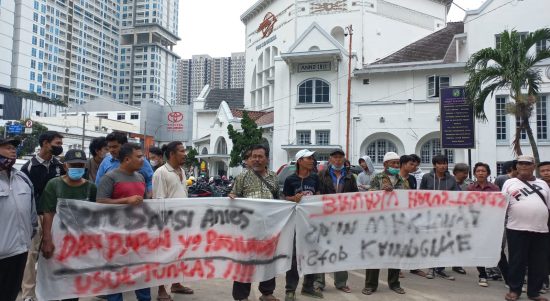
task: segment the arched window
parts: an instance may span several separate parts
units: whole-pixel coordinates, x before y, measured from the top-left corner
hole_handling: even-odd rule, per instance
[[[373,163],[379,164],[383,164],[383,160],[384,156],[387,152],[396,152],[397,154],[397,149],[396,145],[392,142],[388,140],[384,139],[378,139],[369,144],[367,148],[367,154],[373,161]]]
[[[300,104],[323,103],[329,103],[330,99],[330,85],[326,81],[319,79],[309,79],[304,81],[299,85],[298,90],[298,99]]]
[[[219,154],[227,154],[227,144],[224,138],[222,137],[220,137],[220,138],[217,145],[216,149],[216,153]]]
[[[321,49],[317,46],[311,46],[309,49],[309,51],[318,51]]]
[[[208,149],[205,147],[203,147],[201,151],[202,156],[203,155],[207,155],[208,153]]]
[[[421,164],[432,164],[432,157],[438,155],[443,154],[447,156],[450,164],[454,163],[454,151],[450,149],[441,149],[441,141],[439,138],[435,138],[428,141],[422,145],[421,150]]]
[[[339,26],[332,28],[331,33],[332,37],[336,39],[341,45],[344,45],[345,37],[345,32],[343,28]]]

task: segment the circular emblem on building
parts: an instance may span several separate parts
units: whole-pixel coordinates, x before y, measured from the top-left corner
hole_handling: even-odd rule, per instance
[[[262,37],[264,38],[269,36],[273,32],[275,23],[277,22],[277,17],[270,12],[268,12],[264,17],[264,19],[258,28],[257,32],[262,32]]]
[[[175,123],[179,122],[183,120],[183,113],[179,112],[172,112],[168,114],[168,121]]]
[[[460,97],[461,95],[461,90],[457,89],[453,89],[453,93],[452,91],[453,97]]]

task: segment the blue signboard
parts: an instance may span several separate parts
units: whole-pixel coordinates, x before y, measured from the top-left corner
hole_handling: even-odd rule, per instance
[[[10,134],[21,134],[23,132],[24,128],[24,126],[20,124],[12,124],[7,127],[7,133]]]
[[[440,92],[440,112],[441,134],[441,148],[459,148],[468,149],[475,148],[475,121],[473,111],[473,107],[467,100],[464,87],[451,87],[447,88],[442,88]]]

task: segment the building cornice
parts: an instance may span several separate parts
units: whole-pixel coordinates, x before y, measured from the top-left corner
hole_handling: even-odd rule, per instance
[[[245,24],[251,19],[255,16],[266,7],[274,1],[275,0],[259,0],[248,9],[240,16],[240,20]]]
[[[465,62],[451,63],[444,63],[441,59],[436,61],[413,62],[403,63],[389,64],[379,65],[375,65],[367,66],[366,68],[354,71],[354,76],[360,77],[366,75],[379,73],[411,71],[420,70],[448,69],[461,69],[465,68],[466,64]]]

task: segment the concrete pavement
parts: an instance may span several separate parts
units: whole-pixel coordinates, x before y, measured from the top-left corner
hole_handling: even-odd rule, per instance
[[[364,286],[364,270],[350,271],[348,283],[353,293],[347,294],[336,290],[333,285],[333,279],[331,274],[326,274],[326,287],[324,300],[352,301],[367,300],[385,301],[394,300],[433,301],[438,300],[461,301],[483,301],[504,300],[504,296],[507,291],[502,281],[489,281],[489,288],[484,288],[477,285],[477,270],[473,268],[467,268],[467,275],[462,275],[452,272],[449,267],[448,272],[457,278],[454,282],[440,278],[428,279],[417,276],[404,271],[405,278],[400,279],[401,285],[406,291],[406,295],[399,295],[389,290],[386,280],[387,276],[386,271],[382,271],[378,290],[373,295],[367,296],[360,293]],[[232,300],[231,293],[232,282],[225,280],[207,280],[209,281],[188,282],[184,284],[194,289],[195,295],[173,295],[173,301],[216,301],[221,300],[228,301]],[[275,296],[283,301],[285,280],[283,275],[277,278],[277,287]],[[249,300],[256,301],[261,294],[257,288],[257,284],[253,284],[253,288]],[[124,294],[124,301],[136,301],[135,295],[131,292]],[[320,300],[302,296],[298,292],[297,301],[309,301]],[[152,289],[153,301],[156,300],[156,289]],[[81,299],[87,301],[98,300],[93,298],[85,298]],[[522,295],[522,299],[526,299],[526,295]]]

